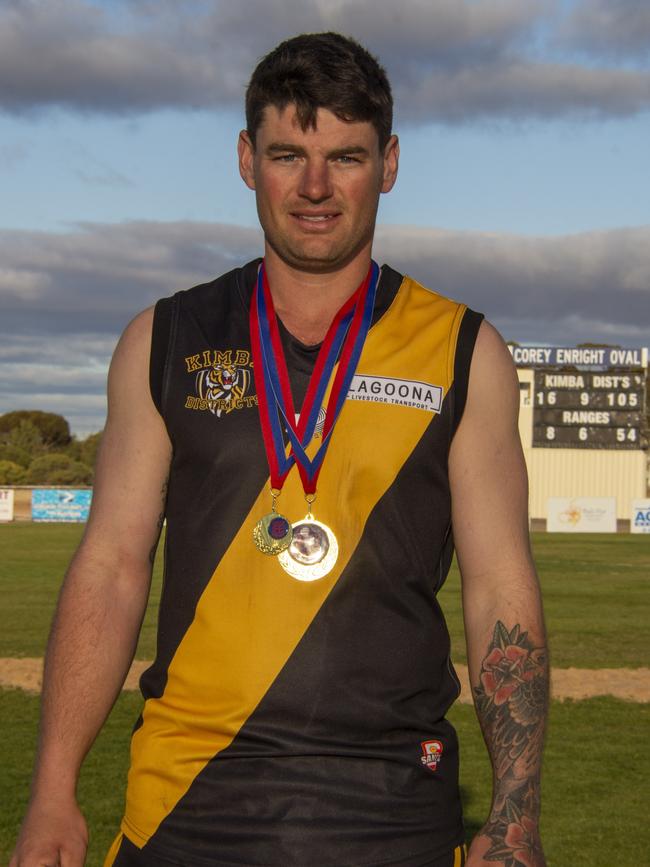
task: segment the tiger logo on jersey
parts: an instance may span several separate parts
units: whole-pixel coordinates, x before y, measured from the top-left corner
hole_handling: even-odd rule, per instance
[[[229,413],[234,409],[241,406],[240,402],[247,391],[250,384],[250,370],[232,365],[220,364],[200,372],[197,376],[197,392],[200,399],[207,401],[210,411],[220,417],[222,412]]]
[[[187,395],[185,407],[189,409],[207,410],[217,417],[228,414],[234,410],[257,405],[257,396],[249,394],[252,380],[250,353],[245,350],[229,350],[206,350],[184,359],[188,373],[195,373],[195,395]]]

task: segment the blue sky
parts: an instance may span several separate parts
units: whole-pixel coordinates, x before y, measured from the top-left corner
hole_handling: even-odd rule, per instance
[[[375,256],[486,313],[509,340],[569,345],[590,340],[641,346],[650,343],[650,187],[647,152],[650,135],[650,5],[642,0],[551,2],[547,0],[405,0],[400,5],[382,0],[223,0],[112,0],[9,0],[0,5],[0,412],[34,407],[63,413],[81,436],[103,426],[105,369],[117,336],[131,317],[158,297],[212,277],[260,252],[253,198],[236,173],[235,142],[243,120],[241,104],[246,81],[256,60],[283,38],[302,31],[335,29],[358,38],[382,59],[393,85],[403,157],[396,189],[382,201]]]

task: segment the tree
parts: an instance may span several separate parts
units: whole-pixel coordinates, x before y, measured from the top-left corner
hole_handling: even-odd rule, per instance
[[[26,471],[22,466],[10,460],[0,460],[0,485],[19,485],[25,483]]]
[[[44,448],[42,435],[39,429],[30,421],[25,419],[21,419],[7,432],[0,434],[3,445],[12,448],[16,448],[28,454],[31,460],[43,452]]]
[[[34,457],[26,450],[10,443],[0,444],[0,460],[9,461],[17,464],[26,469]]]
[[[80,460],[88,466],[90,467],[94,467],[103,432],[100,432],[89,435],[86,439],[80,442]]]
[[[40,432],[45,447],[67,446],[71,439],[69,424],[63,416],[38,410],[16,410],[0,416],[0,435],[8,432],[19,425],[21,421],[31,422]]]
[[[27,484],[36,484],[88,485],[92,483],[93,474],[91,468],[67,455],[59,453],[50,453],[41,456],[32,461],[27,472]]]

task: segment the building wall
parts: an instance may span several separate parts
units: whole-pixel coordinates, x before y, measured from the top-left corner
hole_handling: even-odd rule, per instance
[[[640,450],[532,448],[534,373],[532,369],[518,369],[521,396],[520,405],[519,428],[529,476],[530,495],[529,500],[531,520],[547,519],[546,502],[548,497],[617,497],[617,519],[629,521],[631,500],[635,498],[644,498],[647,494],[647,468],[646,451]]]

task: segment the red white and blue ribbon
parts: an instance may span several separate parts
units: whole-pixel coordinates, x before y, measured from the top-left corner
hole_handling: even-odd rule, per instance
[[[378,265],[373,260],[365,279],[334,317],[319,352],[297,424],[288,372],[272,298],[263,262],[260,268],[250,307],[250,330],[254,373],[262,432],[270,471],[271,487],[280,490],[292,466],[297,463],[305,494],[314,493],[333,430],[342,409],[371,324],[379,275]],[[321,444],[313,459],[309,459],[306,450],[313,437],[326,390],[338,358],[338,367],[327,404]],[[284,426],[292,449],[287,456],[283,431]]]

